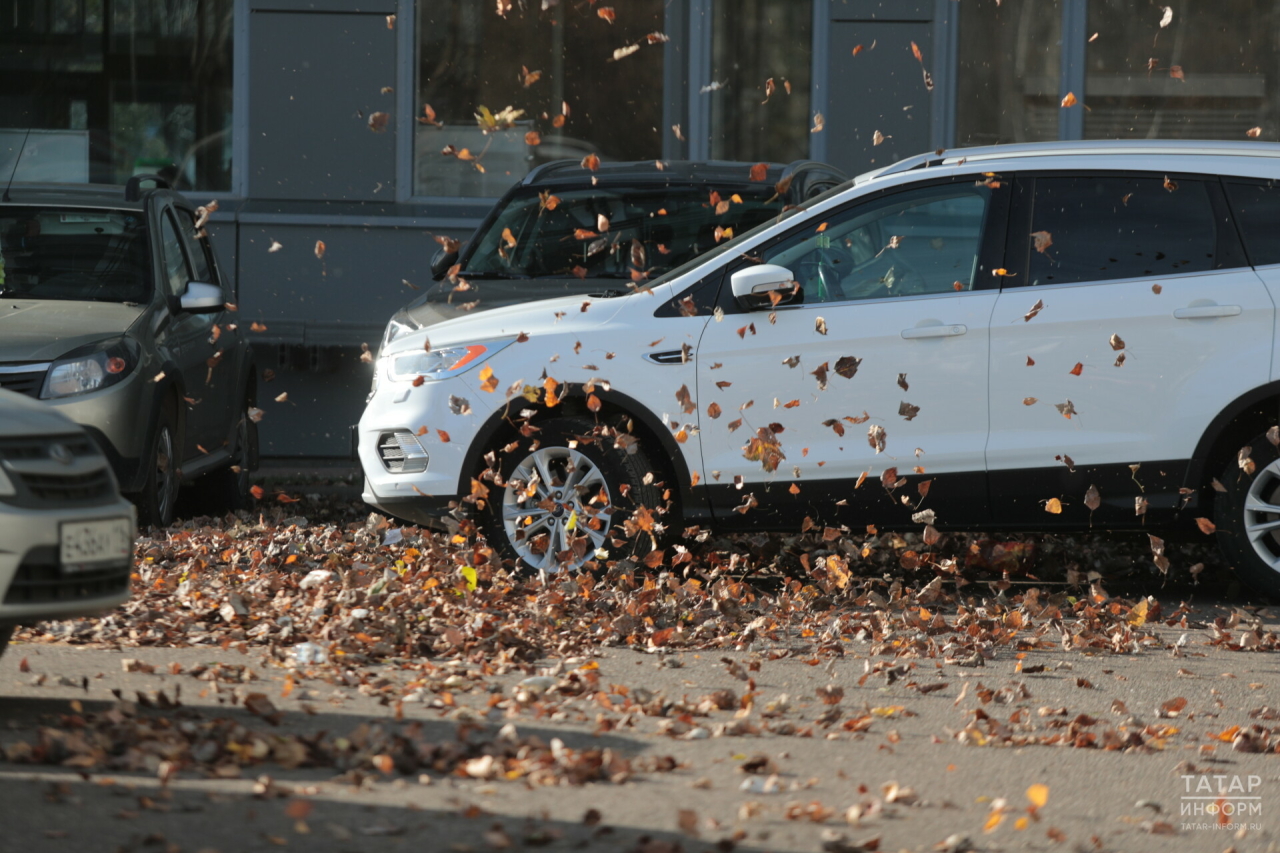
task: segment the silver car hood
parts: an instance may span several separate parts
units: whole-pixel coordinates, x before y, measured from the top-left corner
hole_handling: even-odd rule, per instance
[[[53,360],[79,346],[121,334],[130,327],[145,310],[144,306],[119,303],[49,300],[28,300],[0,297],[0,362],[36,362]]]
[[[43,403],[13,392],[0,390],[0,438],[7,438],[81,433],[82,429],[67,418]]]

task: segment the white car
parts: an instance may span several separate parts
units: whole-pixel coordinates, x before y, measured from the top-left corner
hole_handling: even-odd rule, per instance
[[[9,641],[14,625],[105,612],[128,600],[137,509],[121,496],[109,462],[89,435],[80,427],[45,404],[0,389],[0,654]]]
[[[1131,141],[1013,145],[925,154],[860,177],[716,248],[627,296],[551,300],[495,310],[398,337],[378,355],[374,389],[358,429],[366,501],[396,516],[425,523],[445,512],[474,519],[506,554],[547,572],[661,547],[661,533],[698,525],[724,531],[876,524],[881,529],[1058,530],[1213,531],[1242,578],[1259,591],[1280,595],[1280,352],[1275,345],[1280,270],[1280,146],[1254,143]]]

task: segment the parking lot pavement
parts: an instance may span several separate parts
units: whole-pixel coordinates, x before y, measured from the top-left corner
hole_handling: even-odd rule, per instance
[[[86,649],[51,643],[14,645],[0,662],[5,831],[0,850],[468,850],[522,849],[819,851],[964,849],[1261,851],[1280,850],[1280,661],[1274,653],[1230,650],[1212,620],[1242,611],[1210,603],[1190,613],[1187,627],[1159,626],[1140,650],[1119,655],[1102,649],[998,649],[980,661],[908,660],[870,653],[870,643],[851,639],[842,656],[815,657],[797,637],[734,651],[651,653],[619,647],[499,673],[482,660],[389,661],[362,667],[297,668],[265,653],[201,648]],[[1264,632],[1276,630],[1280,612],[1271,607],[1242,613]]]

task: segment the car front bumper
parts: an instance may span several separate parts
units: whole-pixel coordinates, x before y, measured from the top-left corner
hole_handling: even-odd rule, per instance
[[[97,506],[28,509],[0,503],[0,624],[30,624],[42,620],[99,614],[110,610],[128,600],[133,556],[89,570],[74,573],[65,571],[59,560],[61,523],[128,518],[132,540],[136,538],[136,508],[119,496]]]
[[[139,490],[145,477],[142,460],[146,453],[150,423],[148,419],[154,410],[152,398],[154,382],[144,380],[138,368],[127,378],[114,386],[80,395],[43,401],[48,405],[86,429],[108,458],[123,491],[127,492]]]
[[[414,386],[410,383],[381,381],[365,409],[356,430],[357,456],[365,476],[364,501],[392,515],[421,524],[448,523],[449,511],[467,492],[462,490],[472,474],[465,471],[471,442],[495,409],[490,394],[478,391],[459,377]],[[399,441],[408,448],[408,469],[398,472],[394,459],[389,461],[382,449],[390,441]],[[460,398],[470,409],[464,414],[458,413]]]

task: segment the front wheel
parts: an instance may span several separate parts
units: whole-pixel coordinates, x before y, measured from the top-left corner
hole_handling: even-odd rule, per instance
[[[2,657],[6,648],[9,644],[15,627],[11,625],[0,626],[0,657]]]
[[[152,445],[146,458],[147,476],[142,491],[130,496],[138,508],[138,522],[140,527],[166,527],[172,522],[179,489],[179,459],[174,418],[169,407],[164,407],[154,433]]]
[[[620,427],[566,416],[535,424],[540,429],[515,441],[496,463],[497,474],[477,518],[491,546],[535,571],[577,570],[593,559],[615,559],[645,554],[657,546],[661,526],[657,512],[662,498],[661,473],[633,437]]]
[[[1263,434],[1249,443],[1249,458],[1255,467],[1252,476],[1242,469],[1234,458],[1219,478],[1227,491],[1217,494],[1215,504],[1216,536],[1225,555],[1243,582],[1258,593],[1280,599],[1280,452]]]

